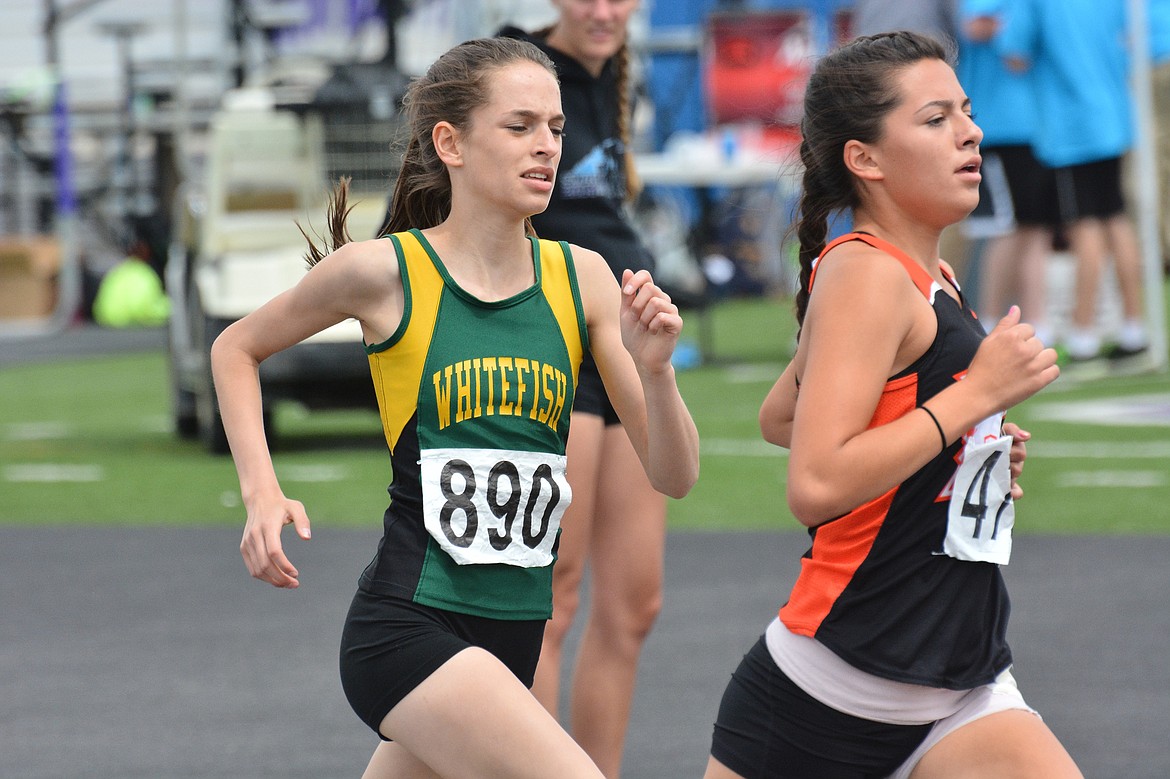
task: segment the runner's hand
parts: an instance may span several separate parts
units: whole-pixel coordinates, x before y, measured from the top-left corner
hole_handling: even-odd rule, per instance
[[[1057,378],[1061,372],[1056,364],[1057,356],[1054,349],[1045,347],[1035,335],[1035,330],[1031,325],[1020,321],[1020,309],[1013,305],[1008,313],[996,325],[979,346],[964,380],[979,384],[980,391],[993,401],[992,408],[1003,411],[1034,395]]]
[[[1014,423],[1005,422],[1002,428],[1003,434],[1012,436],[1012,444],[1009,455],[1011,478],[1011,496],[1013,500],[1018,500],[1024,495],[1023,489],[1018,485],[1018,480],[1022,472],[1027,455],[1026,450],[1026,443],[1031,437],[1031,433],[1022,429]]]
[[[677,308],[666,293],[654,283],[648,271],[642,269],[636,273],[626,269],[622,277],[621,330],[623,343],[639,368],[655,372],[669,368],[672,354],[682,329],[682,320]]]
[[[248,570],[253,577],[281,588],[294,589],[299,586],[299,573],[283,552],[280,534],[285,524],[293,524],[300,538],[307,540],[311,537],[309,520],[301,502],[279,495],[274,498],[257,500],[247,507],[247,518],[241,545],[241,552]]]

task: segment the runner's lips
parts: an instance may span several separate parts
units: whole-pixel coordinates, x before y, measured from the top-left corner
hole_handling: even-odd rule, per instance
[[[521,174],[522,178],[535,180],[552,182],[554,178],[555,172],[552,168],[544,166],[530,169]]]
[[[981,169],[981,157],[976,156],[968,161],[968,162],[959,168],[956,172],[961,173],[980,173]]]

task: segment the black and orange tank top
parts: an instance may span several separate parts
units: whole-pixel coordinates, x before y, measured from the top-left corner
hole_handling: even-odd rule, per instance
[[[998,565],[957,560],[942,553],[952,482],[962,444],[961,438],[895,488],[839,517],[810,530],[812,545],[801,561],[801,570],[787,603],[778,611],[782,621],[794,633],[814,637],[855,667],[886,679],[952,689],[969,689],[991,681],[1012,662],[1005,636],[1010,604]],[[843,241],[861,240],[898,260],[935,311],[938,334],[924,354],[911,365],[887,381],[870,422],[870,429],[895,420],[963,377],[985,333],[960,291],[959,301],[947,294],[925,270],[892,244],[865,233],[849,233],[828,244],[815,263],[809,291],[817,269]]]

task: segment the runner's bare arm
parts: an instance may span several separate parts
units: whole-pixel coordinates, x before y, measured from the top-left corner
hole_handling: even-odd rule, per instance
[[[794,359],[786,367],[762,403],[759,415],[759,423],[762,435],[767,442],[786,448],[791,444],[792,427],[798,390],[796,382],[796,369]]]
[[[285,496],[276,477],[263,428],[259,365],[264,359],[350,317],[358,318],[368,339],[393,332],[401,313],[401,283],[385,266],[395,267],[386,260],[387,242],[370,241],[344,246],[316,265],[293,287],[228,327],[212,345],[211,360],[220,411],[237,472],[247,515],[241,551],[250,574],[277,587],[296,588],[299,574],[284,553],[280,538],[282,526],[293,523],[301,539],[310,537],[309,520],[302,504]]]
[[[821,267],[816,294],[811,298],[795,360],[802,373],[788,469],[788,498],[793,514],[811,527],[855,508],[905,480],[939,452],[939,432],[925,412],[917,410],[889,423],[871,428],[870,423],[886,380],[897,371],[904,343],[917,331],[916,315],[933,318],[933,312],[896,263],[880,261],[881,254],[847,244],[833,251],[834,261]],[[1018,308],[1004,318],[984,340],[964,378],[925,403],[941,422],[946,439],[952,442],[978,422],[1030,396],[1056,378],[1055,354],[1037,341],[1031,328],[1020,323]]]

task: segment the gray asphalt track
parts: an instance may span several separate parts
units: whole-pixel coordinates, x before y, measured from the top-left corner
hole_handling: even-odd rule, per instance
[[[277,591],[248,577],[238,556],[238,530],[218,528],[5,528],[0,533],[0,680],[0,776],[9,779],[88,777],[123,779],[294,777],[358,777],[376,741],[349,710],[337,679],[335,647],[356,576],[374,551],[377,533],[317,527],[313,542],[288,542],[305,582],[298,592]],[[1170,669],[1166,649],[1170,626],[1170,538],[1020,537],[1008,574],[1015,606],[1011,631],[1021,686],[1092,779],[1165,779],[1170,776],[1170,743],[1164,726],[1170,711]],[[807,542],[801,533],[771,534],[672,534],[667,541],[666,607],[645,651],[632,719],[626,762],[628,779],[675,779],[702,775],[711,724],[727,676],[773,614],[794,575]]]
[[[79,324],[58,332],[48,332],[17,336],[3,331],[0,321],[0,367],[24,363],[49,361],[66,357],[75,357],[165,349],[167,335],[165,327],[113,329],[101,327],[88,323]]]

